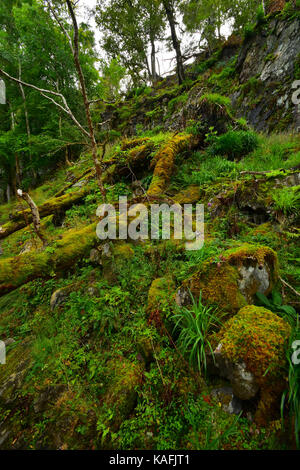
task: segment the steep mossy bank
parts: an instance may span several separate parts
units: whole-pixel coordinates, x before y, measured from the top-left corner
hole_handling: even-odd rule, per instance
[[[30,212],[16,202],[1,205],[0,250],[0,339],[6,343],[7,361],[0,368],[0,449],[153,449],[227,449],[294,449],[298,446],[299,390],[299,366],[292,363],[293,342],[299,339],[299,275],[300,139],[297,133],[289,133],[297,121],[289,119],[291,108],[276,104],[270,93],[270,82],[276,67],[288,65],[291,74],[295,54],[277,55],[278,41],[298,47],[298,37],[294,33],[299,17],[284,17],[281,13],[272,16],[243,42],[233,37],[210,57],[203,58],[189,68],[190,80],[180,86],[174,85],[174,77],[142,90],[117,105],[95,105],[103,121],[109,119],[116,139],[107,146],[102,165],[102,180],[107,193],[107,202],[118,211],[118,197],[127,195],[128,205],[143,203],[147,209],[151,203],[171,204],[204,204],[205,240],[201,250],[187,251],[183,240],[165,239],[160,225],[160,240],[99,240],[96,233],[98,206],[104,201],[96,181],[91,154],[86,152],[70,167],[57,170],[52,179],[30,192],[37,201],[48,244],[44,247],[33,230]],[[258,62],[268,64],[255,70],[257,84],[247,68],[263,41],[268,42],[268,49],[263,47]],[[241,114],[258,129],[287,132],[265,134],[255,132]],[[267,118],[262,110],[264,101],[271,113]],[[282,93],[291,81],[282,79]]]

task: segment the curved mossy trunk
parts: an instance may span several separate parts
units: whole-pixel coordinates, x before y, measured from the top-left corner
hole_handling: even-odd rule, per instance
[[[177,134],[170,139],[165,146],[162,147],[151,162],[151,167],[154,167],[152,182],[148,190],[148,196],[159,196],[163,194],[169,183],[174,170],[175,159],[178,154],[186,150],[190,150],[196,146],[197,146],[198,142],[194,135],[187,134]]]
[[[5,294],[32,280],[40,277],[47,278],[56,273],[62,272],[74,265],[76,261],[85,256],[97,241],[96,229],[97,223],[94,223],[80,230],[70,230],[62,239],[55,242],[55,246],[46,248],[44,251],[27,253],[0,261],[0,296]]]

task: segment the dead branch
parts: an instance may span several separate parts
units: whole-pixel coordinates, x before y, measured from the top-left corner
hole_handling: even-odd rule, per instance
[[[29,195],[28,193],[24,192],[20,189],[18,189],[17,192],[18,197],[22,198],[28,205],[30,209],[32,217],[34,229],[35,232],[38,237],[42,242],[44,247],[47,243],[47,240],[43,233],[42,234],[40,216],[39,211],[37,206],[33,200]],[[28,223],[27,219],[25,222]]]

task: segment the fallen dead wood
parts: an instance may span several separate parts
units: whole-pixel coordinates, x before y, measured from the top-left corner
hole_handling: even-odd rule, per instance
[[[84,188],[79,191],[61,196],[56,198],[52,198],[47,201],[38,208],[39,212],[41,218],[67,209],[76,203],[82,200],[91,190]],[[32,222],[32,215],[30,209],[26,209],[18,212],[12,216],[12,220],[0,227],[0,239],[3,239],[15,232],[25,227]]]
[[[61,239],[56,241],[52,251],[48,247],[42,251],[34,251],[11,258],[4,259],[0,261],[0,296],[12,291],[34,279],[41,278],[48,278],[54,273],[62,272],[73,266],[76,262],[87,254],[90,249],[94,247],[97,241],[96,229],[97,223],[94,223],[80,230],[71,230]]]

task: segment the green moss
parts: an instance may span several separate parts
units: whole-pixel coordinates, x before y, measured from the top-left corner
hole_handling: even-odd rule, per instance
[[[200,200],[201,192],[200,187],[198,186],[189,186],[189,187],[181,191],[177,194],[175,195],[174,200],[176,203],[183,204],[192,204],[197,202]]]
[[[226,263],[220,265],[210,262],[206,262],[200,271],[191,278],[183,283],[183,287],[189,288],[195,299],[199,297],[200,292],[202,292],[202,299],[206,302],[217,306],[222,311],[231,315],[238,311],[242,307],[246,305],[246,301],[239,289],[238,281],[239,279],[239,274],[236,268]]]
[[[134,251],[131,245],[129,244],[123,244],[119,245],[116,245],[114,248],[114,255],[115,257],[119,257],[123,259],[130,260],[134,255]]]
[[[143,145],[149,142],[149,138],[143,137],[142,138],[126,139],[122,141],[121,146],[121,150],[124,151],[132,149]]]
[[[166,309],[169,305],[171,296],[174,294],[175,288],[174,282],[168,278],[158,278],[153,281],[150,288],[148,295],[148,305],[147,309],[149,313],[153,312],[156,310],[162,310]]]
[[[202,299],[210,304],[217,305],[221,310],[231,315],[247,304],[246,297],[251,299],[257,290],[257,283],[247,287],[247,293],[241,292],[239,283],[240,277],[239,268],[252,264],[255,266],[260,265],[264,266],[267,264],[270,268],[270,285],[267,293],[271,291],[278,278],[278,265],[276,253],[271,249],[265,246],[245,244],[221,253],[219,261],[211,260],[205,262],[197,273],[183,283],[183,288],[189,288],[196,299],[202,291]]]
[[[230,263],[236,265],[240,265],[246,260],[252,260],[261,265],[265,264],[266,258],[274,267],[278,268],[277,263],[278,265],[277,257],[276,253],[270,248],[266,246],[258,245],[253,245],[245,243],[235,248],[229,249],[223,253],[223,258]]]
[[[137,387],[141,384],[143,376],[143,367],[124,358],[117,358],[116,360],[112,360],[107,363],[107,368],[109,380],[109,387],[103,399],[104,410],[105,410],[108,416],[104,416],[103,421],[109,429],[116,431],[134,408],[137,398]]]
[[[148,196],[158,196],[162,194],[167,187],[174,170],[175,157],[181,152],[191,147],[195,139],[192,135],[186,134],[178,134],[169,140],[167,144],[162,147],[151,162],[151,167],[155,166],[152,181],[148,191]]]
[[[217,336],[217,342],[222,342],[222,353],[232,362],[237,362],[241,361],[245,363],[247,368],[254,376],[258,385],[261,387],[260,400],[256,414],[256,420],[261,424],[267,421],[277,400],[285,387],[286,363],[286,349],[291,332],[291,328],[289,324],[275,314],[261,307],[251,306],[246,306],[239,311],[239,313],[225,323],[222,329]]]
[[[7,258],[0,262],[0,296],[34,279],[40,277],[49,277],[58,272],[63,271],[71,267],[76,261],[84,256],[95,244],[97,240],[96,229],[96,222],[80,230],[71,230],[65,234],[63,238],[55,242],[55,245],[49,246],[43,251],[34,251],[12,258]]]

